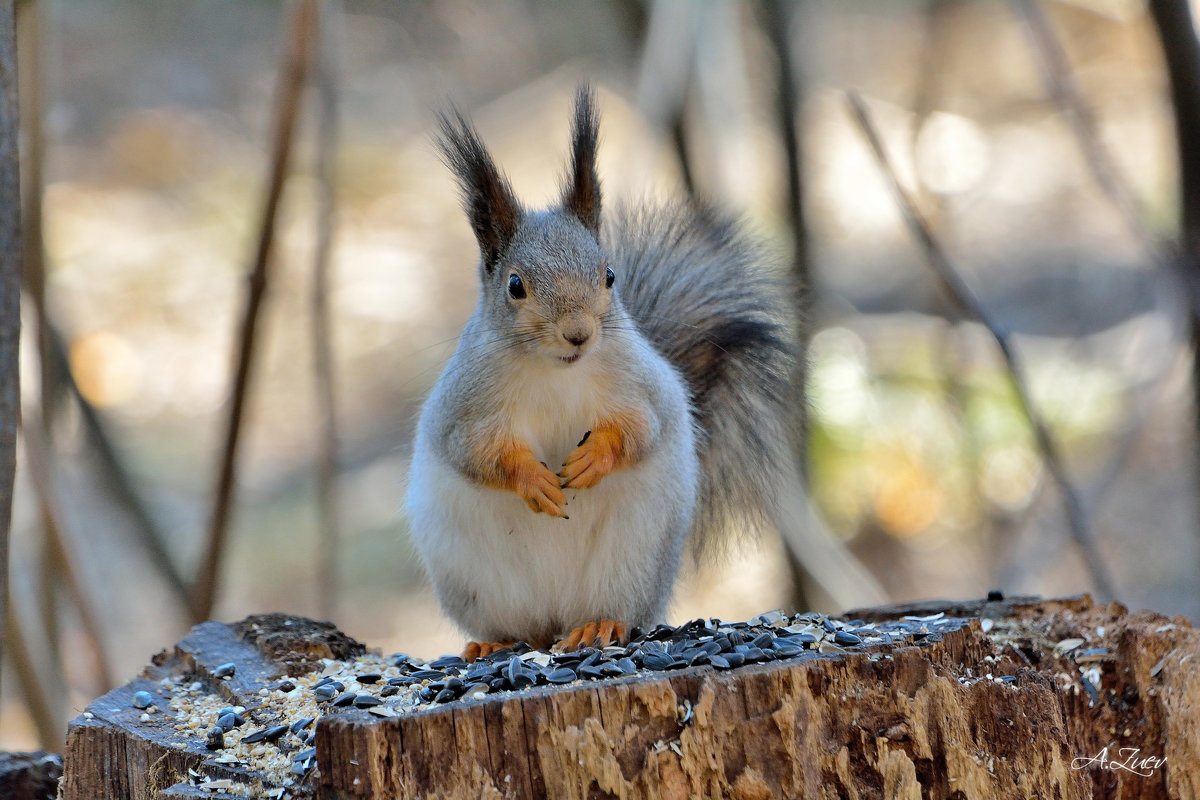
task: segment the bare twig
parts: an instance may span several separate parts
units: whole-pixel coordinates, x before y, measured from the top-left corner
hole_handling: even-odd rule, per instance
[[[5,654],[14,670],[25,708],[28,712],[37,732],[40,745],[44,749],[53,751],[61,748],[63,744],[63,728],[59,709],[52,698],[62,698],[61,692],[56,693],[50,687],[46,678],[46,671],[38,668],[29,639],[29,632],[23,624],[13,597],[9,596],[6,603],[4,618],[5,629],[4,634]]]
[[[18,355],[20,328],[20,303],[22,247],[19,172],[17,82],[14,3],[0,4],[0,604],[2,612],[8,611],[7,575],[13,487],[16,468],[16,436],[20,410]],[[0,613],[0,620],[6,619],[7,613]]]
[[[82,393],[70,372],[63,334],[56,327],[53,320],[46,317],[48,354],[51,370],[57,377],[53,380],[62,382],[75,400],[87,438],[100,462],[96,474],[106,486],[112,497],[128,515],[139,542],[150,561],[166,581],[182,608],[187,608],[189,600],[187,582],[169,552],[164,534],[151,516],[110,436],[101,414]]]
[[[1117,210],[1123,223],[1155,266],[1176,279],[1183,278],[1190,288],[1190,302],[1193,315],[1200,313],[1196,280],[1189,280],[1179,271],[1180,257],[1173,247],[1150,229],[1138,209],[1133,193],[1099,134],[1094,114],[1077,85],[1064,48],[1038,0],[1012,0],[1024,19],[1035,50],[1042,63],[1042,73],[1050,97],[1063,111],[1093,177]],[[1184,0],[1174,4],[1183,10],[1173,22],[1188,26],[1172,33],[1182,36],[1185,30],[1190,31],[1190,13]],[[1151,2],[1151,9],[1156,11],[1170,3]],[[1189,72],[1187,80],[1192,81],[1194,72]]]
[[[255,336],[260,307],[267,288],[278,206],[289,164],[301,92],[304,85],[312,46],[317,5],[316,0],[301,0],[293,7],[289,43],[284,58],[275,102],[270,170],[252,270],[248,279],[246,304],[240,326],[239,349],[228,419],[204,552],[192,594],[191,610],[193,619],[198,622],[209,617],[215,600],[219,563],[223,551],[231,509],[239,440],[248,387],[255,351]]]
[[[335,617],[338,590],[337,562],[340,509],[337,487],[338,437],[335,389],[336,385],[328,293],[331,249],[334,231],[336,208],[336,149],[338,125],[338,66],[336,62],[336,32],[332,24],[338,6],[325,4],[319,17],[316,81],[319,100],[318,111],[316,168],[318,189],[317,234],[313,265],[312,330],[314,357],[314,377],[320,436],[317,464],[317,488],[320,522],[320,543],[318,555],[318,606],[320,614],[328,620]]]
[[[103,693],[115,685],[108,663],[102,630],[95,612],[95,603],[85,588],[79,557],[69,530],[64,527],[58,499],[44,427],[36,413],[26,413],[22,425],[22,435],[24,459],[37,497],[45,536],[45,545],[50,557],[58,564],[60,576],[77,611],[92,665],[91,673],[97,677]],[[58,631],[46,630],[46,637],[56,636]]]
[[[855,92],[848,92],[848,98],[852,113],[869,145],[880,169],[890,186],[911,232],[923,248],[928,262],[946,293],[961,310],[985,326],[996,342],[1009,372],[1023,413],[1032,427],[1039,450],[1063,497],[1070,530],[1079,548],[1099,593],[1109,598],[1116,597],[1115,585],[1096,545],[1084,507],[1067,473],[1056,443],[1051,436],[1048,428],[1032,405],[1023,367],[1007,333],[962,278],[950,261],[921,212],[899,181],[863,101]]]
[[[696,193],[696,177],[685,129],[686,108],[693,78],[693,56],[695,34],[694,9],[691,5],[655,0],[650,3],[636,91],[638,105],[646,117],[669,134],[678,159],[685,190],[693,197]]]

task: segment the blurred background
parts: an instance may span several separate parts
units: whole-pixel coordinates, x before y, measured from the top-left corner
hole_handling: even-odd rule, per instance
[[[328,618],[373,648],[431,656],[459,650],[463,639],[440,614],[409,540],[401,505],[414,418],[476,300],[476,248],[451,179],[430,142],[435,112],[453,101],[467,111],[528,205],[554,201],[566,151],[571,96],[582,79],[596,87],[603,115],[600,165],[607,201],[699,195],[742,217],[786,265],[808,274],[808,474],[815,508],[893,600],[1007,593],[1064,594],[1098,590],[995,338],[944,293],[847,104],[846,90],[859,91],[898,176],[953,265],[1018,353],[1030,403],[1056,445],[1120,601],[1193,618],[1200,610],[1190,303],[1171,256],[1179,240],[1180,170],[1164,52],[1147,6],[1134,0],[1058,2],[534,2],[477,0],[213,3],[196,1],[28,0],[18,2],[27,280],[22,368],[24,419],[12,533],[11,596],[0,712],[0,749],[60,748],[65,723],[111,684],[124,682],[200,617],[228,620],[271,610]],[[687,570],[671,616],[741,618],[800,601],[794,574],[814,567],[767,535],[721,563]],[[212,537],[248,296],[264,286],[254,329],[223,536]]]

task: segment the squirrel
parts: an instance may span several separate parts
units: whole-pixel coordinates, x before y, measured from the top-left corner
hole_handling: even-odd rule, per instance
[[[533,212],[522,207],[471,123],[457,109],[441,114],[438,145],[459,186],[479,251],[480,296],[455,352],[422,408],[415,438],[406,503],[414,541],[443,610],[473,638],[464,656],[477,658],[521,640],[535,647],[605,646],[623,641],[631,629],[661,622],[686,546],[707,552],[740,522],[777,518],[785,481],[798,481],[794,459],[801,395],[793,380],[799,351],[794,288],[735,223],[695,202],[617,210],[602,221],[602,191],[596,165],[599,120],[593,93],[585,84],[575,97],[568,168],[559,206]]]

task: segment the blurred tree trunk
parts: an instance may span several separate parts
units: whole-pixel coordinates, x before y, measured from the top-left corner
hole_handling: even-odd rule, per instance
[[[20,299],[22,243],[20,225],[20,204],[18,150],[18,122],[16,76],[15,9],[13,0],[0,5],[0,613],[7,600],[8,544],[15,466],[15,447],[19,410],[18,348],[20,329]]]
[[[1200,49],[1188,0],[1150,0],[1149,7],[1161,44],[1168,75],[1175,125],[1179,165],[1180,221],[1180,260],[1179,269],[1189,296],[1190,329],[1193,352],[1193,396],[1195,420],[1195,435],[1200,439]]]

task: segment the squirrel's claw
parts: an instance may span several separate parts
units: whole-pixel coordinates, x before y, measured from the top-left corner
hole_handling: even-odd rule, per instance
[[[568,518],[563,508],[566,504],[566,498],[557,476],[545,466],[535,462],[536,469],[531,470],[515,487],[516,492],[534,512],[546,513],[553,517]]]
[[[472,662],[480,658],[485,658],[497,651],[505,648],[514,646],[517,642],[483,642],[469,641],[465,647],[461,657],[468,662]]]
[[[627,638],[628,630],[625,624],[618,620],[603,618],[572,630],[566,637],[555,644],[554,649],[558,651],[571,651],[584,647],[606,647],[611,645],[624,643]]]
[[[558,477],[565,481],[564,488],[576,489],[593,487],[616,468],[620,445],[619,438],[614,434],[606,430],[599,430],[593,435],[585,437],[581,444],[570,453]]]

